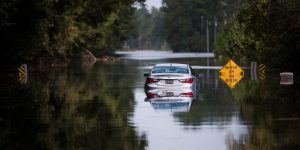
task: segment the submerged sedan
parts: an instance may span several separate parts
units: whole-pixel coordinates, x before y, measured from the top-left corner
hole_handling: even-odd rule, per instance
[[[145,90],[149,89],[170,88],[190,88],[194,90],[198,89],[199,87],[199,83],[197,78],[193,73],[193,71],[191,67],[187,64],[167,63],[163,63],[165,64],[156,64],[149,73],[144,74],[145,77],[147,77],[145,83]]]

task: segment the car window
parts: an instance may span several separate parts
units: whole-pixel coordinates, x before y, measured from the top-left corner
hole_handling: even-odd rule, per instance
[[[188,74],[189,72],[189,70],[187,68],[174,66],[157,66],[159,67],[155,67],[152,71],[152,73],[175,73]]]

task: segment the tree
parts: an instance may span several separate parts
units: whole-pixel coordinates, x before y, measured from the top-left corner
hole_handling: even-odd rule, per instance
[[[16,0],[11,2],[4,2],[0,4],[1,10],[0,15],[4,16],[1,20],[1,26],[0,27],[2,39],[4,39],[4,45],[5,52],[1,52],[2,56],[8,60],[12,60],[15,62],[34,60],[41,56],[51,56],[55,58],[59,57],[65,59],[78,55],[83,50],[88,49],[107,50],[115,49],[121,45],[125,38],[130,26],[127,21],[132,12],[133,3],[141,3],[145,0],[70,0],[46,0],[36,1],[32,0],[28,1],[20,0]]]
[[[220,38],[219,45],[227,45],[227,47],[218,47],[220,52],[230,57],[234,56],[238,58],[246,57],[250,61],[257,61],[272,67],[280,68],[281,71],[286,71],[299,72],[300,62],[297,60],[300,56],[300,51],[299,53],[300,46],[299,42],[300,36],[300,12],[297,10],[300,5],[299,1],[295,0],[285,1],[273,1],[259,0],[253,1],[247,0],[243,5],[237,14],[235,23],[230,24],[229,27],[225,28],[222,34],[220,34]],[[243,35],[247,38],[242,39],[235,36],[227,36],[226,33],[234,33],[237,35]],[[237,48],[233,43],[241,43]],[[238,55],[234,55],[230,51],[240,54]]]
[[[206,35],[207,37],[206,26],[210,32],[209,33],[209,47],[214,47],[214,30],[218,24],[219,29],[223,24],[219,22],[225,22],[230,17],[226,15],[231,15],[232,9],[227,9],[228,5],[235,6],[235,0],[187,0],[183,1],[173,0],[164,0],[162,9],[163,15],[165,35],[168,42],[173,50],[178,51],[206,51]]]
[[[135,11],[134,15],[132,19],[134,20],[137,27],[137,31],[136,29],[135,34],[131,34],[131,36],[127,42],[129,43],[129,47],[132,49],[161,49],[162,45],[165,41],[162,28],[163,24],[163,20],[162,15],[160,10],[154,7],[152,7],[150,11],[145,7],[141,7]]]

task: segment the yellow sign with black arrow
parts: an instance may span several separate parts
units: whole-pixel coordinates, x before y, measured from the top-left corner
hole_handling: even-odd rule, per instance
[[[259,77],[261,80],[265,80],[266,76],[265,73],[266,75],[266,66],[264,64],[260,64],[259,67],[258,74],[259,72]]]
[[[232,60],[230,59],[223,67],[223,68],[219,71],[220,75],[219,77],[229,86],[227,87],[234,88],[237,83],[242,79],[244,75],[244,71]]]
[[[28,75],[27,64],[22,64],[22,65],[18,67],[18,79],[19,83],[26,84],[27,82]]]

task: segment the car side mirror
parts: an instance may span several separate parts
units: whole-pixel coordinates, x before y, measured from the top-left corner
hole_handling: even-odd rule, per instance
[[[151,73],[144,73],[144,77],[148,77],[150,74]]]

